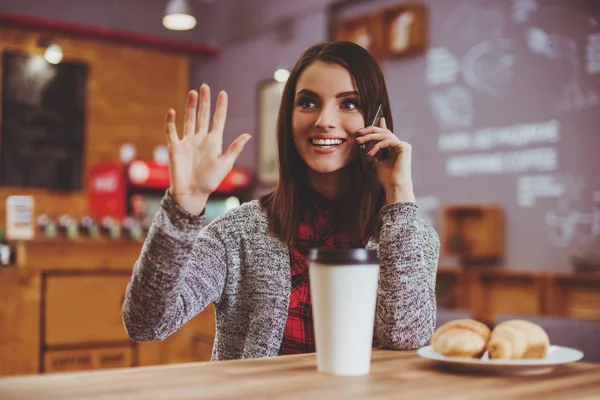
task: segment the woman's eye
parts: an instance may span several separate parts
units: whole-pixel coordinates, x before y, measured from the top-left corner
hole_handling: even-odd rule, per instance
[[[358,108],[358,105],[356,101],[354,100],[345,100],[342,104],[342,108],[348,110],[353,110]]]
[[[297,103],[301,108],[310,109],[314,108],[316,107],[315,103],[309,100],[302,99],[297,102]]]

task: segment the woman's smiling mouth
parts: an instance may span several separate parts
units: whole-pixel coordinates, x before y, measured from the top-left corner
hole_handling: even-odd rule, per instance
[[[346,139],[334,138],[313,138],[308,140],[316,151],[323,152],[329,152],[338,148],[346,141]]]

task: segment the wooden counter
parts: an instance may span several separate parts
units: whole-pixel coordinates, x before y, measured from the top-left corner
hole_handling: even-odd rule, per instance
[[[142,243],[130,240],[82,239],[72,241],[56,239],[16,243],[17,265],[0,269],[0,376],[9,375],[89,370],[210,360],[215,329],[214,312],[212,306],[190,321],[180,330],[164,341],[151,343],[135,343],[129,340],[122,322],[121,309],[133,266],[139,255]]]
[[[57,374],[46,376],[0,379],[0,398],[7,400],[30,400],[137,399],[303,399],[421,399],[451,398],[486,399],[538,398],[543,399],[582,399],[600,395],[600,364],[575,363],[561,366],[548,374],[536,376],[517,376],[471,375],[451,373],[437,368],[427,360],[421,359],[414,351],[402,352],[374,350],[371,375],[359,377],[339,377],[317,373],[315,354],[213,363],[194,363],[155,367],[142,367],[123,370]]]

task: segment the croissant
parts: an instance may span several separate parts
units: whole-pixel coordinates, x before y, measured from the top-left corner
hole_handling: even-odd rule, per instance
[[[493,330],[487,348],[489,359],[528,359],[545,358],[550,344],[548,336],[544,330],[539,326],[528,321],[520,320],[510,320],[498,324]]]
[[[435,331],[431,341],[432,346],[434,351],[438,352],[445,356],[460,357],[479,358],[484,354],[488,340],[490,336],[490,329],[482,323],[471,319],[459,319],[444,324]]]

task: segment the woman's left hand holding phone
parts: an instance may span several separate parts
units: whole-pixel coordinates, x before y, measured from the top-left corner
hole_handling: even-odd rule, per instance
[[[379,127],[371,126],[365,128],[358,133],[362,135],[356,139],[361,144],[371,141],[377,142],[368,154],[373,157],[382,149],[387,149],[388,153],[388,158],[384,160],[379,160],[375,162],[376,173],[379,180],[386,193],[386,204],[401,202],[415,202],[415,197],[413,188],[411,168],[412,146],[408,143],[400,140],[386,127],[385,118],[381,118]]]

